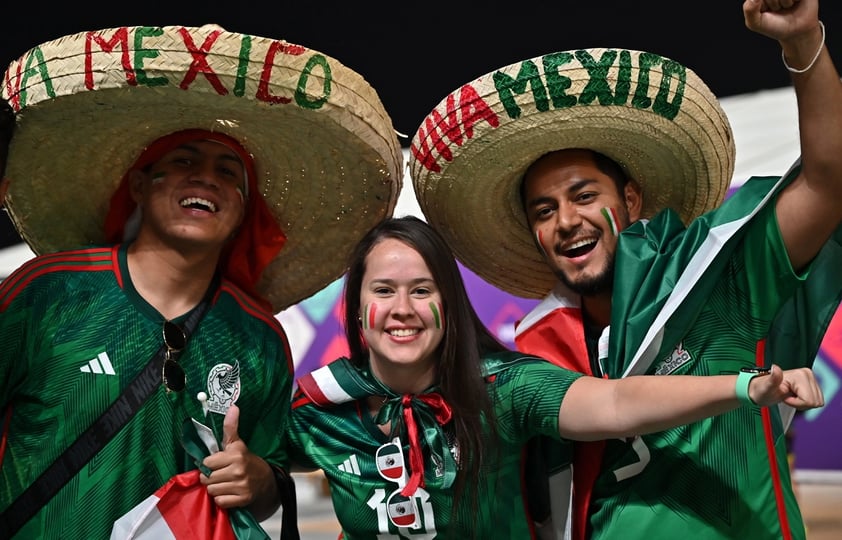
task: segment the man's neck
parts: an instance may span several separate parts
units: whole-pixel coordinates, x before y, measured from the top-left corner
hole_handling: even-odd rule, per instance
[[[611,312],[611,293],[603,294],[585,297],[581,298],[583,311],[587,316],[588,320],[594,325],[604,328],[610,324]]]
[[[128,251],[127,261],[130,277],[137,292],[142,297],[168,320],[183,315],[192,309],[200,302],[211,282],[217,267],[217,257],[187,257],[170,250],[148,249],[132,244]]]

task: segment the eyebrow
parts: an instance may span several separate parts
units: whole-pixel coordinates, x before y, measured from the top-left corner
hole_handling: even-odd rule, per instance
[[[575,181],[563,191],[565,194],[574,193],[583,189],[592,184],[598,183],[598,180],[594,178],[582,178]],[[533,208],[539,205],[555,201],[554,197],[545,196],[541,196],[528,200],[526,203],[526,208]]]
[[[436,282],[434,278],[430,277],[420,277],[409,280],[409,284],[413,286],[432,284],[435,285]],[[376,278],[376,277],[370,280],[370,284],[385,285],[389,285],[394,286],[399,280],[388,278]]]

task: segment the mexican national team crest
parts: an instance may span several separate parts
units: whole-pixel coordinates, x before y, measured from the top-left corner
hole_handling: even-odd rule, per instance
[[[233,365],[225,363],[221,363],[213,366],[209,372],[207,380],[208,396],[207,406],[208,410],[220,414],[225,414],[232,404],[234,404],[239,396],[241,388],[239,362],[235,361]]]

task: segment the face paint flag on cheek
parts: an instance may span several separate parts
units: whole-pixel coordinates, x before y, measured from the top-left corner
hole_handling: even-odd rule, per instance
[[[443,316],[442,312],[441,307],[438,303],[434,302],[430,302],[429,304],[435,323],[435,328],[440,330],[443,326]]]
[[[619,234],[619,224],[616,211],[614,208],[602,208],[601,211],[602,214],[605,218],[613,235],[616,236]]]
[[[376,311],[376,304],[367,304],[364,309],[362,320],[363,328],[367,330],[373,328],[375,319]]]
[[[537,245],[542,256],[546,257],[547,254],[544,247],[543,243],[543,239],[541,230],[537,230],[535,233],[535,237],[536,239]]]
[[[164,181],[166,175],[162,172],[158,172],[153,175],[151,181],[152,184],[158,184]]]

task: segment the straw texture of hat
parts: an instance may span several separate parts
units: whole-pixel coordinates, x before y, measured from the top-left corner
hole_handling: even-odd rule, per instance
[[[734,169],[735,147],[730,125],[715,96],[694,72],[671,59],[645,52],[619,49],[583,49],[549,54],[502,67],[460,87],[440,102],[417,129],[410,150],[410,172],[418,202],[427,220],[443,234],[460,261],[488,282],[514,295],[530,298],[543,298],[557,282],[537,249],[520,201],[520,182],[528,166],[547,152],[568,148],[591,148],[617,161],[643,188],[644,218],[666,207],[674,208],[686,222],[723,202]]]
[[[124,174],[148,143],[164,135],[188,128],[204,129],[232,135],[254,156],[259,191],[287,238],[284,248],[265,270],[257,287],[277,312],[309,296],[344,274],[348,251],[369,228],[393,212],[402,183],[402,154],[392,124],[375,90],[360,75],[323,53],[284,41],[225,31],[214,24],[201,27],[122,27],[79,33],[42,44],[28,51],[8,67],[1,92],[16,111],[17,123],[6,174],[11,181],[6,204],[14,225],[31,248],[38,254],[103,242],[103,222],[111,196]]]

